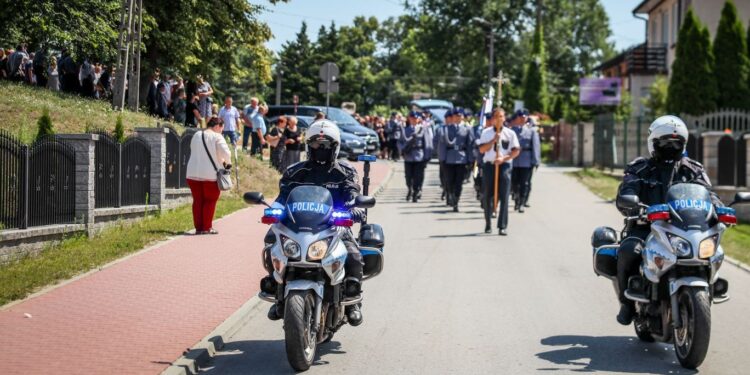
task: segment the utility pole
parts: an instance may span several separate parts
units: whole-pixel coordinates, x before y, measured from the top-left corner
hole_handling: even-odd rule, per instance
[[[132,36],[131,45],[133,52],[132,56],[131,71],[128,95],[128,108],[132,111],[137,112],[139,108],[141,73],[141,53],[142,31],[142,4],[143,0],[134,0],[133,5],[137,7],[133,11],[133,15],[135,18],[132,24],[131,35]]]
[[[281,96],[282,82],[283,70],[281,66],[280,65],[276,67],[278,68],[277,69],[276,91],[275,103],[277,106],[281,105]]]
[[[123,0],[123,5],[121,10],[120,33],[118,40],[118,51],[119,55],[116,70],[115,86],[113,88],[113,108],[116,110],[122,110],[125,105],[125,95],[127,75],[128,74],[130,45],[130,33],[132,26],[133,4],[134,0]]]
[[[494,32],[490,27],[489,32],[489,60],[488,77],[490,77],[490,80],[494,75],[494,40],[495,36]],[[491,82],[490,82],[490,86],[491,86]]]

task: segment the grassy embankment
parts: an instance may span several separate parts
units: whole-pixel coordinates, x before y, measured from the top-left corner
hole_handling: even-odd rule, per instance
[[[78,235],[47,246],[38,256],[28,257],[0,267],[0,306],[28,295],[41,288],[75,276],[142,249],[147,246],[173,235],[179,235],[192,227],[192,214],[189,206],[183,206],[176,209],[154,214],[143,220],[129,223],[119,223],[97,234],[94,238]],[[27,143],[32,142],[37,130],[36,121],[47,107],[56,133],[80,133],[90,128],[113,130],[119,113],[111,110],[106,102],[95,101],[7,83],[0,81],[0,129],[11,133]],[[239,192],[254,190],[263,192],[271,198],[277,193],[279,176],[267,163],[241,154],[234,165],[239,167]],[[217,208],[217,218],[246,207],[237,191],[233,189],[232,193],[223,193]],[[157,125],[155,119],[144,114],[125,111],[122,114],[127,136],[136,127]]]
[[[579,171],[569,173],[590,190],[603,199],[611,201],[616,197],[617,189],[621,180],[594,169],[584,169]],[[746,264],[750,264],[750,224],[740,224],[726,231],[722,241],[722,246],[725,250],[726,254]]]

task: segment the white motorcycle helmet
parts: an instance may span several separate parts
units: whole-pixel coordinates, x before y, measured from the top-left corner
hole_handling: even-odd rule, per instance
[[[657,160],[662,161],[677,161],[681,159],[685,152],[688,138],[688,130],[686,125],[680,118],[670,115],[658,117],[650,126],[648,135],[648,149],[651,156]]]
[[[324,119],[313,122],[307,130],[305,136],[305,141],[307,145],[307,152],[308,160],[321,164],[331,164],[337,159],[340,149],[341,138],[338,126],[334,122]]]

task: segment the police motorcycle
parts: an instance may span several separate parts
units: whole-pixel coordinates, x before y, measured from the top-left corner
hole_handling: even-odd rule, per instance
[[[667,193],[667,203],[647,206],[640,203],[637,195],[619,197],[627,208],[640,209],[639,215],[625,218],[626,231],[631,225],[650,223],[651,232],[648,236],[643,247],[640,274],[629,278],[625,297],[635,302],[634,326],[637,337],[644,342],[672,342],[679,362],[684,368],[695,369],[703,362],[707,353],[711,334],[711,305],[729,301],[728,282],[717,275],[724,259],[724,253],[720,244],[724,231],[737,223],[735,211],[731,206],[736,203],[750,203],[750,193],[738,193],[730,207],[716,207],[712,204],[709,191],[701,185],[681,183],[670,187]],[[616,287],[618,238],[614,229],[607,227],[598,227],[592,236],[593,256],[593,267],[596,274],[611,279]],[[620,235],[620,241],[624,239],[624,231]]]
[[[283,208],[272,207],[266,203],[262,193],[252,192],[244,194],[244,200],[250,204],[262,204],[267,207],[261,220],[265,224],[271,225],[271,230],[276,238],[263,249],[263,263],[267,271],[274,276],[261,279],[259,298],[270,303],[283,302],[283,326],[285,333],[285,345],[288,362],[296,371],[307,371],[314,361],[317,345],[330,341],[338,330],[347,323],[346,306],[361,303],[363,297],[347,298],[344,288],[345,270],[344,266],[347,255],[347,250],[341,239],[354,223],[348,208],[373,208],[376,202],[375,198],[367,196],[369,181],[369,163],[376,158],[370,155],[361,155],[358,160],[365,161],[364,195],[358,196],[352,206],[342,210],[335,209],[330,192],[325,188],[317,186],[299,186],[291,191]],[[383,251],[384,235],[380,225],[361,222],[358,243],[364,260],[363,281],[375,277],[382,271],[384,263]]]

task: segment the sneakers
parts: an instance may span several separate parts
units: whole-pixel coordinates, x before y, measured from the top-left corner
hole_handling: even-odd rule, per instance
[[[621,303],[620,310],[616,318],[619,323],[626,326],[632,323],[634,313],[632,304]]]

